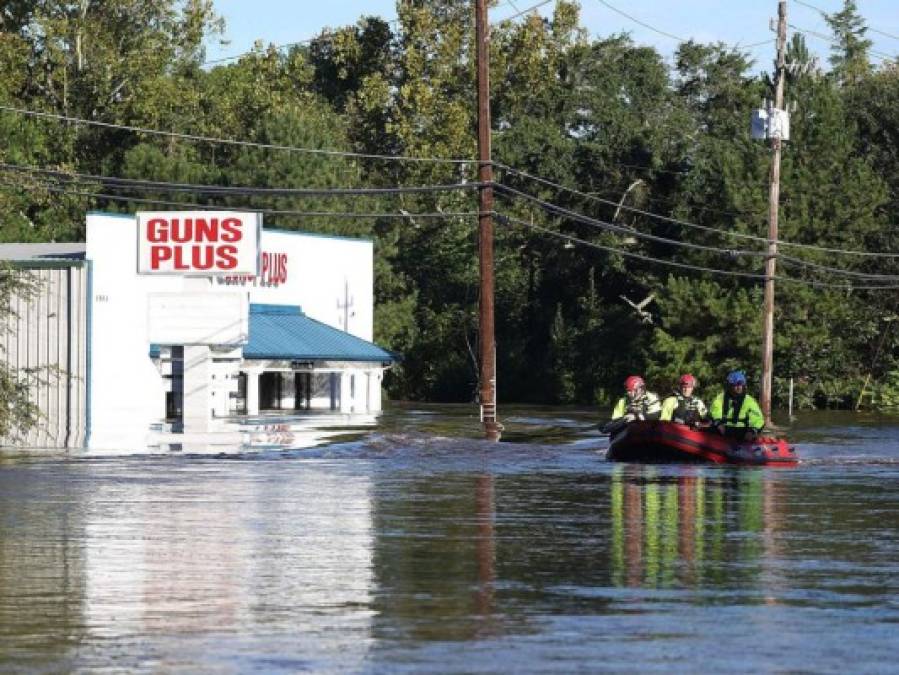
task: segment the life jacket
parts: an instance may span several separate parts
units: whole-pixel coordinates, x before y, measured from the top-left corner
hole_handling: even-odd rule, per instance
[[[745,395],[735,398],[731,397],[729,393],[725,392],[724,395],[722,409],[722,415],[726,425],[733,426],[739,426],[748,427],[748,414],[740,421],[739,414],[745,400]]]
[[[626,408],[626,412],[634,414],[643,419],[657,419],[661,411],[661,402],[658,396],[654,392],[644,391],[643,395],[639,398],[634,400],[630,400],[625,397]]]
[[[706,413],[705,406],[699,397],[693,396],[687,397],[678,391],[673,394],[677,401],[677,405],[672,414],[672,421],[683,423],[689,423],[700,419],[704,417]]]

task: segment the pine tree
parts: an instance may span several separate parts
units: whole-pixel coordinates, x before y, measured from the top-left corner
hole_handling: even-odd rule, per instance
[[[826,20],[833,32],[835,40],[838,44],[832,47],[833,53],[830,58],[834,76],[841,82],[852,84],[857,82],[870,72],[871,66],[868,57],[869,50],[873,43],[865,37],[867,30],[864,19],[858,12],[855,0],[844,0],[843,8],[840,12],[825,15]]]

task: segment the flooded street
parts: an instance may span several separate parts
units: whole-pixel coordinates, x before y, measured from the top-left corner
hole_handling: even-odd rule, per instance
[[[222,453],[108,454],[0,451],[0,671],[377,672],[535,672],[636,671],[717,672],[885,672],[893,669],[899,641],[899,419],[834,413],[804,414],[789,431],[804,462],[796,469],[624,465],[605,462],[606,439],[585,427],[595,420],[587,409],[505,409],[507,432],[501,445],[483,443],[471,406],[391,407],[377,430],[351,430],[313,449],[246,448]]]

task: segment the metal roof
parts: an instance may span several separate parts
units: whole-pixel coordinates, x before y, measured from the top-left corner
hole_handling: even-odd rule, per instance
[[[343,361],[392,362],[397,361],[397,356],[372,343],[310,318],[302,313],[301,307],[263,304],[251,304],[249,320],[249,343],[243,347],[244,359],[334,360]]]
[[[16,243],[0,244],[0,260],[22,261],[31,260],[66,259],[85,259],[86,243]]]
[[[243,348],[243,359],[259,359],[357,361],[386,363],[399,361],[398,356],[362,339],[307,317],[298,306],[250,304],[249,341]],[[158,358],[160,354],[160,345],[151,343],[149,352],[150,358]]]

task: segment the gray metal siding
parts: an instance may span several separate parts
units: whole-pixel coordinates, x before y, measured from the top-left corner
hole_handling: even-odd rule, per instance
[[[11,313],[0,319],[0,358],[12,369],[22,373],[32,370],[38,372],[31,387],[31,400],[39,406],[42,416],[37,428],[14,443],[21,446],[59,448],[83,446],[85,440],[87,405],[87,310],[88,269],[84,263],[31,266],[26,262],[19,267],[39,281],[39,289],[34,297],[14,297],[11,302]],[[11,439],[0,439],[0,444],[11,444]]]

